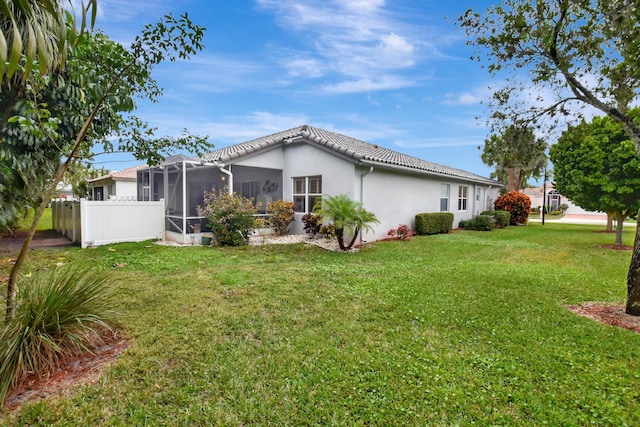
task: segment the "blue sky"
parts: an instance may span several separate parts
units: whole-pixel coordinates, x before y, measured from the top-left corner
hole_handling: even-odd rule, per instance
[[[179,135],[183,127],[196,134],[208,135],[217,148],[306,124],[338,132],[430,161],[459,168],[485,176],[492,170],[481,162],[479,149],[490,132],[484,125],[484,106],[479,103],[489,96],[490,75],[470,58],[473,49],[466,45],[465,33],[453,22],[468,8],[485,9],[490,1],[394,0],[150,0],[135,3],[128,0],[100,0],[96,26],[112,39],[127,45],[146,23],[155,23],[161,15],[172,12],[175,16],[187,11],[193,21],[207,28],[204,50],[190,60],[156,66],[153,76],[164,89],[164,94],[156,104],[138,100],[137,115],[158,129],[158,135]],[[95,163],[110,170],[119,170],[139,164],[130,155],[97,155]]]

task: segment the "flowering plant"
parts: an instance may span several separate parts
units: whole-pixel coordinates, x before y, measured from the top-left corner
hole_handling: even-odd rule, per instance
[[[415,232],[405,224],[401,224],[398,228],[394,229],[390,229],[387,234],[388,236],[397,237],[398,240],[407,240],[411,238],[411,237],[415,235]]]

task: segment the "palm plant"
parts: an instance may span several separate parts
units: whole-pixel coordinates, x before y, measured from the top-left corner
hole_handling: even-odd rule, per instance
[[[9,390],[24,381],[27,376],[32,373],[39,377],[57,368],[66,360],[89,349],[96,342],[100,341],[100,330],[104,328],[110,329],[116,313],[111,309],[116,303],[108,275],[74,268],[61,268],[52,272],[34,274],[29,284],[19,289],[16,315],[5,324],[0,334],[0,407]]]
[[[317,206],[314,210],[324,218],[332,222],[335,227],[335,235],[341,250],[346,251],[351,249],[355,242],[360,232],[372,230],[371,224],[379,222],[375,215],[365,209],[361,203],[353,200],[346,194],[339,194],[339,195],[323,197]],[[344,240],[347,235],[351,235],[351,240],[346,246]]]
[[[37,61],[41,73],[46,74],[65,62],[67,44],[74,44],[76,38],[74,15],[70,13],[65,13],[64,3],[68,3],[69,9],[73,9],[74,1],[46,0],[0,0],[0,84],[5,77],[10,78],[19,68],[20,62],[24,56],[24,66],[23,75],[28,76],[33,65]],[[80,35],[84,29],[88,12],[91,11],[91,27],[95,21],[97,0],[88,0],[81,3],[81,20]],[[65,18],[66,14],[72,21],[72,31],[68,33]]]

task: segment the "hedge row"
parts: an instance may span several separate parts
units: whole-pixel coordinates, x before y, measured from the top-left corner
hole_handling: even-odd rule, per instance
[[[445,212],[438,212],[436,213],[423,213],[415,215],[415,230],[418,235],[427,235],[448,233],[452,228],[454,217],[453,213]]]

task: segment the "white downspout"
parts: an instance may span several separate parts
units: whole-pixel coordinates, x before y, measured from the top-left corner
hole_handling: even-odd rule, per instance
[[[186,171],[186,163],[183,159],[182,164],[182,222],[182,243],[186,243],[187,219],[186,220],[187,214],[187,210],[186,206],[187,206],[186,200],[187,196]]]
[[[218,165],[220,171],[229,177],[228,191],[229,195],[233,195],[233,174],[231,171],[231,165],[229,165],[229,170],[224,169],[224,165]]]
[[[370,166],[369,170],[361,174],[360,175],[360,202],[363,206],[364,204],[364,177],[370,174],[374,172],[374,166]],[[360,230],[360,234],[359,241],[360,239],[360,244],[364,243],[365,241],[362,236],[362,230]]]

